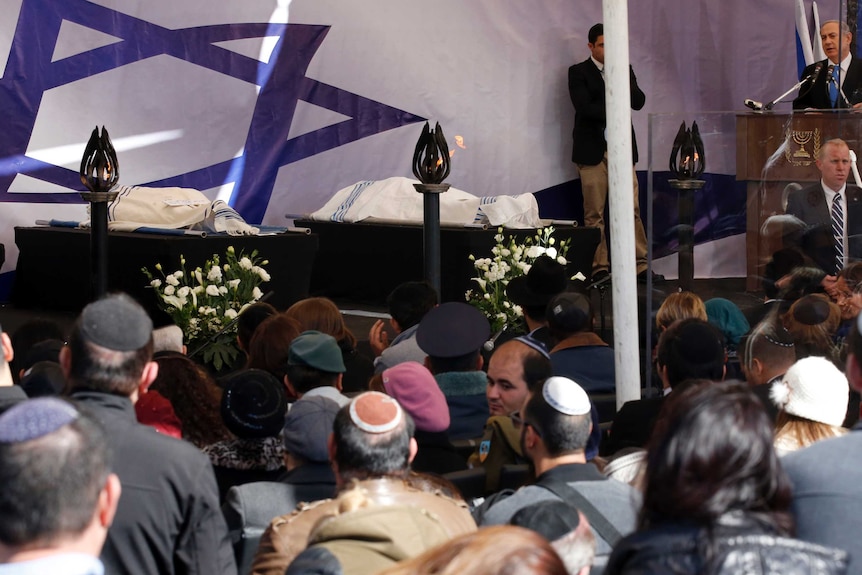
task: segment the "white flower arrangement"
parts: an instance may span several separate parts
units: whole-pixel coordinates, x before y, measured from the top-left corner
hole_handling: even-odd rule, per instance
[[[162,277],[158,278],[147,268],[142,269],[158,298],[159,305],[183,331],[185,343],[192,349],[206,342],[210,342],[203,351],[202,360],[217,371],[232,364],[239,354],[236,344],[236,325],[229,325],[241,311],[262,297],[263,293],[259,287],[261,283],[270,281],[271,277],[262,266],[269,264],[267,260],[259,261],[256,249],[248,257],[241,252],[238,256],[231,245],[224,256],[225,263],[221,266],[219,255],[215,254],[202,266],[187,272],[185,257],[180,257],[180,270],[166,274],[161,264],[156,264],[155,269]]]
[[[523,315],[521,307],[510,302],[506,294],[506,287],[511,280],[529,272],[533,262],[541,255],[546,255],[555,259],[562,265],[568,265],[566,256],[570,246],[570,238],[558,243],[553,236],[555,230],[551,225],[539,230],[532,236],[519,243],[514,236],[504,237],[502,227],[498,229],[494,238],[497,243],[491,250],[491,258],[477,258],[473,255],[469,256],[478,275],[470,279],[476,283],[476,288],[468,290],[465,294],[466,301],[479,309],[489,320],[493,335],[506,329],[517,329],[521,327]]]

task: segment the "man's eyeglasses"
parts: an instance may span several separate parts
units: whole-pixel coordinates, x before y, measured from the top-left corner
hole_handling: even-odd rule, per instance
[[[510,417],[516,430],[521,431],[527,426],[532,427],[535,433],[541,438],[542,436],[541,432],[535,425],[531,423],[526,421],[521,417],[519,412],[516,411],[509,414],[509,418]]]

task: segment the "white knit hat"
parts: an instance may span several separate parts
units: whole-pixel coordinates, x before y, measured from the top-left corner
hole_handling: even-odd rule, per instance
[[[822,357],[809,357],[799,360],[788,369],[782,380],[774,383],[770,391],[770,397],[779,408],[792,415],[834,426],[841,426],[845,418],[848,406],[849,388],[846,376],[830,361]]]

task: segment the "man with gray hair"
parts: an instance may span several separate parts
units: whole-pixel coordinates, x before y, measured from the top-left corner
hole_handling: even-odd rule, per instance
[[[68,345],[61,351],[60,362],[77,402],[104,426],[114,453],[111,464],[123,484],[123,495],[101,556],[108,573],[122,575],[203,575],[236,574],[236,568],[224,520],[219,508],[218,491],[212,467],[207,457],[191,444],[156,433],[136,420],[134,403],[158,375],[158,364],[152,361],[152,322],[140,305],[125,294],[114,294],[85,306],[74,327]]]
[[[473,512],[480,526],[510,523],[517,513],[528,507],[547,501],[564,502],[577,508],[588,518],[597,542],[595,565],[603,567],[614,544],[623,536],[634,530],[640,503],[640,494],[630,485],[609,479],[601,474],[595,466],[586,462],[585,450],[592,426],[590,401],[586,393],[576,382],[563,377],[555,376],[550,378],[539,388],[532,391],[521,410],[519,417],[523,450],[533,463],[536,473],[536,482],[513,492],[503,492],[490,498]]]
[[[117,507],[120,496],[120,481],[109,469],[110,453],[103,430],[93,420],[77,411],[69,402],[55,398],[39,398],[16,405],[0,416],[0,568],[0,573],[46,573],[72,575],[100,575],[105,571],[98,557]]]
[[[805,80],[800,88],[799,95],[793,101],[793,110],[845,108],[858,107],[862,101],[862,65],[850,52],[852,34],[847,24],[836,20],[828,20],[821,25],[820,32],[821,44],[827,59],[808,65],[803,71],[801,77]]]
[[[292,561],[302,558],[298,565],[319,564],[317,553],[323,553],[328,561],[351,565],[350,573],[373,573],[455,536],[475,530],[475,524],[465,503],[444,495],[438,485],[426,490],[427,480],[420,481],[409,469],[418,449],[414,437],[415,423],[394,398],[374,391],[358,395],[338,411],[329,440],[328,450],[339,492],[338,497],[300,506],[290,514],[275,517],[263,535],[252,568],[253,575],[283,575]],[[309,545],[315,546],[307,554],[303,553]]]

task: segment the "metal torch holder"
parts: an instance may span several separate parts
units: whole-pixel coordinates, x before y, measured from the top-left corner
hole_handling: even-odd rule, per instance
[[[695,179],[672,179],[668,181],[670,186],[679,191],[678,204],[678,278],[679,288],[685,291],[693,290],[694,266],[693,254],[694,244],[694,222],[693,218],[694,206],[694,193],[704,187],[706,181]]]
[[[439,184],[425,184],[419,183],[413,185],[417,192],[423,194],[423,239],[425,280],[440,294],[441,292],[441,266],[440,243],[440,204],[439,195],[445,192],[450,188],[450,184],[443,183]]]
[[[93,300],[99,299],[107,293],[108,271],[108,204],[114,200],[118,195],[117,191],[99,192],[90,191],[80,193],[81,197],[90,204],[90,244],[91,292]]]

